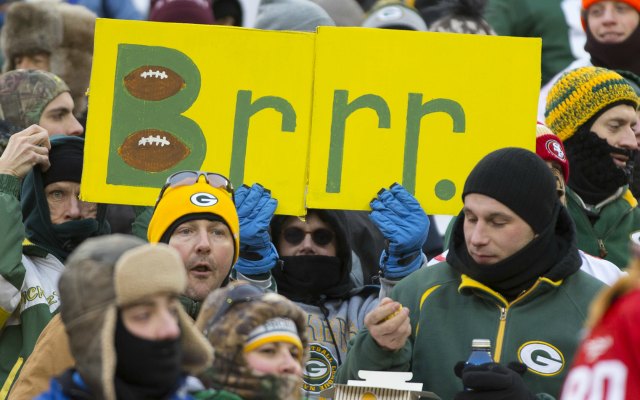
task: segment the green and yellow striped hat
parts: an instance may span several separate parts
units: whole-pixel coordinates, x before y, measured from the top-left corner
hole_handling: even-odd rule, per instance
[[[571,137],[582,125],[588,121],[599,111],[609,105],[623,101],[633,104],[637,109],[639,100],[633,89],[621,75],[609,69],[598,67],[585,67],[569,71],[560,77],[551,89],[547,98],[545,114],[545,123],[563,142]]]

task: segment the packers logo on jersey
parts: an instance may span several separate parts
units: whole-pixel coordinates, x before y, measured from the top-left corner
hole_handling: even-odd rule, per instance
[[[338,366],[334,356],[329,349],[317,343],[310,344],[310,356],[308,361],[305,366],[303,387],[305,391],[313,393],[318,393],[333,386],[336,371]]]
[[[518,351],[518,355],[519,361],[525,364],[531,372],[545,376],[552,376],[558,374],[563,370],[565,362],[564,357],[560,351],[555,347],[547,343],[539,341],[530,341],[522,345]]]

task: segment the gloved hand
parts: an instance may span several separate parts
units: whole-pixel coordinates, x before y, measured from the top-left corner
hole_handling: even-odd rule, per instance
[[[427,238],[430,222],[426,214],[416,199],[399,184],[395,183],[388,189],[382,189],[376,198],[370,202],[371,209],[370,218],[380,230],[388,242],[388,248],[381,253],[380,265],[384,276],[390,278],[401,278],[418,269],[423,262],[422,247]]]
[[[269,190],[257,183],[249,187],[244,185],[235,191],[235,203],[240,225],[240,256],[234,268],[244,275],[253,275],[269,272],[277,263],[278,255],[269,235],[269,226],[277,205],[277,200],[272,198]]]
[[[465,366],[463,362],[459,362],[456,366],[454,370],[457,376],[461,378],[464,386],[467,390],[462,391],[457,393],[454,400],[535,400],[535,395],[528,390],[522,378],[522,374],[526,371],[526,365],[515,362],[510,363],[507,367],[497,363],[489,363],[481,365],[469,365]]]

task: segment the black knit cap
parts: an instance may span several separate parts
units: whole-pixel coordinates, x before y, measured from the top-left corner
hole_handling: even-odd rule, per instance
[[[476,193],[485,195],[494,199],[505,205],[529,224],[535,233],[540,233],[551,221],[558,200],[555,180],[549,168],[542,159],[532,152],[521,148],[503,148],[489,154],[479,161],[467,178],[462,195],[463,202],[467,194]]]
[[[77,140],[68,140],[60,145],[54,145],[56,141],[55,138],[52,138],[52,147],[49,153],[50,168],[42,174],[43,178],[43,183],[45,187],[52,183],[63,181],[69,181],[79,183],[81,182],[81,178],[83,166],[84,140],[78,137]]]

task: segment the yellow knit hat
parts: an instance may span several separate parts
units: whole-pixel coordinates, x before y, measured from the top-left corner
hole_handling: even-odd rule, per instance
[[[621,75],[609,69],[597,67],[585,67],[569,71],[560,77],[551,89],[547,98],[545,114],[546,125],[563,141],[571,137],[582,125],[588,121],[599,111],[609,105],[623,101],[629,102],[637,109],[639,100],[633,89]]]
[[[239,253],[239,222],[234,202],[230,194],[224,190],[213,187],[199,179],[195,184],[176,187],[167,187],[155,208],[154,212],[149,224],[147,235],[149,242],[154,243],[159,242],[176,221],[190,215],[212,214],[221,218],[227,225],[234,239],[235,254],[232,265],[236,263]]]

